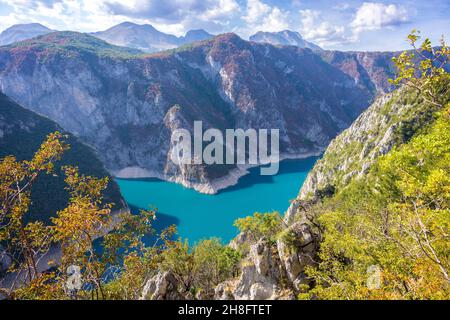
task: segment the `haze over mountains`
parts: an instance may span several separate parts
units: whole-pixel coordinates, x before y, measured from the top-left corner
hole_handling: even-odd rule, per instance
[[[109,184],[105,194],[107,202],[114,202],[117,208],[123,207],[123,200],[117,185],[105,169],[94,150],[80,142],[76,137],[66,132],[57,124],[49,119],[24,108],[6,96],[0,91],[0,158],[11,155],[15,156],[17,160],[30,160],[48,134],[58,131],[67,135],[64,140],[70,145],[70,149],[65,152],[61,160],[56,163],[54,175],[44,175],[38,178],[33,187],[32,198],[33,202],[30,209],[31,219],[36,219],[47,222],[51,216],[55,216],[57,211],[66,207],[69,196],[64,180],[65,176],[60,167],[67,165],[77,166],[81,173],[101,177],[109,177]]]
[[[249,40],[257,42],[268,43],[275,45],[288,45],[297,46],[301,48],[308,48],[314,50],[323,50],[318,46],[301,38],[303,37],[297,32],[295,32],[288,30],[277,32],[264,32],[260,31],[253,35],[249,37]]]
[[[91,35],[106,41],[111,44],[133,48],[141,50],[145,52],[150,53],[176,48],[183,45],[197,41],[201,41],[213,38],[215,36],[202,29],[189,30],[185,35],[179,37],[159,31],[150,24],[145,24],[141,25],[130,22],[123,22],[106,30],[91,33]],[[277,32],[265,32],[259,31],[248,39],[255,42],[268,43],[275,45],[290,45],[302,48],[309,48],[313,50],[322,50],[320,47],[303,39],[299,33],[287,30]],[[3,31],[0,35],[0,45],[7,45],[16,42],[33,38],[37,36],[44,35],[54,31],[40,24],[35,23],[15,25]]]
[[[205,40],[213,37],[214,36],[203,30],[191,30],[187,32],[185,36],[179,37],[161,32],[156,29],[152,26],[148,24],[140,25],[129,22],[125,22],[103,31],[92,33],[92,35],[108,42],[112,44],[129,47],[136,48],[146,52],[153,52],[176,48],[189,42]]]
[[[31,23],[29,24],[20,24],[14,25],[4,30],[0,35],[0,45],[7,45],[16,42],[32,38],[38,36],[52,32],[54,31],[38,23]]]
[[[209,194],[234,183],[243,172],[232,166],[212,166],[194,165],[178,167],[169,160],[171,131],[180,128],[192,130],[193,120],[202,120],[204,128],[279,128],[281,136],[280,147],[282,157],[294,157],[321,152],[336,135],[348,126],[372,102],[376,95],[390,90],[385,80],[392,75],[391,60],[393,53],[356,53],[313,51],[293,46],[276,47],[270,44],[245,41],[234,34],[226,34],[173,51],[169,51],[149,56],[132,49],[114,46],[90,35],[72,32],[56,32],[0,49],[0,87],[7,94],[28,108],[48,117],[96,149],[102,162],[110,172],[124,177],[154,176],[177,182]]]

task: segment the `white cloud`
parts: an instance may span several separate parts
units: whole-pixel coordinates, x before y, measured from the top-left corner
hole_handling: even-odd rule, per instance
[[[333,25],[327,21],[323,21],[320,11],[306,9],[308,10],[300,10],[301,24],[301,29],[300,31],[303,37],[307,40],[309,40],[323,46],[333,45],[345,43],[349,41],[345,36],[345,28],[342,26],[337,26]]]
[[[382,3],[365,2],[359,7],[353,20],[350,25],[355,33],[357,34],[363,31],[370,30],[377,30],[386,27],[398,25],[405,23],[409,21],[408,11],[405,7],[392,4],[386,5]]]
[[[188,29],[206,27],[208,31],[219,32],[226,26],[230,24],[232,19],[239,15],[239,6],[235,0],[175,0],[171,1],[151,0],[21,0],[0,0],[0,3],[5,3],[11,8],[12,12],[0,17],[0,27],[3,29],[17,23],[39,22],[51,28],[60,30],[67,29],[86,32],[102,30],[124,21],[131,21],[137,23],[149,23],[162,31],[179,35],[184,34]]]
[[[216,4],[207,10],[205,12],[202,16],[203,19],[209,19],[220,20],[228,18],[237,14],[240,12],[240,7],[236,1],[234,0],[219,0]]]
[[[246,24],[246,26],[240,30],[242,35],[247,36],[258,31],[265,31],[272,32],[281,31],[289,28],[289,18],[290,12],[281,9],[275,6],[271,6],[261,1],[257,0],[247,0],[246,13],[242,18]]]
[[[349,9],[350,8],[350,4],[345,2],[343,3],[339,3],[332,8],[339,11],[344,11]]]

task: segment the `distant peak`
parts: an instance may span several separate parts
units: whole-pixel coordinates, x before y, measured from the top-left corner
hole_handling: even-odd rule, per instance
[[[216,39],[223,40],[235,40],[242,41],[244,40],[235,33],[231,32],[230,33],[226,33],[216,36]]]
[[[195,29],[187,31],[184,37],[180,37],[180,41],[183,43],[206,40],[214,37],[215,36],[202,29]]]
[[[209,34],[208,32],[203,29],[194,29],[190,30],[186,32],[186,36],[190,34]]]
[[[137,24],[132,22],[126,21],[125,21],[110,28],[109,30],[113,29],[122,28],[129,28],[142,29],[146,29],[157,30],[150,24]]]
[[[132,22],[126,21],[121,23],[120,23],[115,26],[138,26],[138,25]]]
[[[259,31],[257,32],[253,35],[251,37],[257,36],[268,35],[294,35],[299,37],[302,38],[301,34],[299,32],[286,29],[285,30],[273,32],[265,31]]]
[[[222,43],[233,44],[239,47],[245,46],[246,41],[244,40],[236,34],[234,33],[226,33],[215,36],[213,39],[214,42],[218,43]]]
[[[49,28],[39,23],[25,23],[23,24],[17,24],[13,25],[6,29],[5,30],[25,29],[42,29],[40,30],[52,31]]]
[[[290,30],[283,30],[276,32],[266,32],[260,31],[249,37],[250,42],[251,41],[265,43],[269,43],[273,45],[286,45],[297,46],[301,48],[308,48],[314,50],[322,50],[321,48],[313,43],[307,41],[303,39],[302,35],[298,32]]]

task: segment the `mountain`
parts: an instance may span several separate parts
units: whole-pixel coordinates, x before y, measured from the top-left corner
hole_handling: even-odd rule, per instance
[[[49,217],[55,215],[57,211],[63,209],[67,205],[68,195],[65,189],[64,175],[60,168],[65,165],[78,166],[81,173],[101,177],[109,176],[110,180],[106,195],[106,201],[115,203],[117,208],[123,207],[123,201],[118,186],[104,168],[93,149],[83,144],[71,134],[66,133],[69,137],[65,140],[70,146],[56,166],[55,175],[41,175],[33,186],[32,199],[32,205],[30,210],[31,218],[45,221],[49,221]],[[56,131],[63,132],[62,128],[52,121],[20,106],[0,92],[0,159],[8,155],[13,155],[19,160],[30,159],[37,150],[48,134]]]
[[[175,48],[178,46],[178,39],[176,36],[163,33],[157,30],[152,26],[147,24],[145,25],[140,25],[129,22],[123,22],[104,31],[94,33],[91,35],[116,45],[134,48],[148,52],[152,52]]]
[[[0,35],[0,45],[7,45],[16,42],[32,38],[53,32],[54,31],[38,23],[32,23],[28,24],[17,24],[10,27],[4,30]]]
[[[386,274],[395,275],[378,289],[387,295],[384,299],[393,297],[412,298],[416,297],[445,299],[448,295],[446,274],[441,272],[437,267],[429,267],[422,273],[420,268],[425,262],[431,266],[436,262],[432,259],[426,260],[428,252],[416,250],[414,255],[409,255],[404,251],[422,247],[415,233],[409,234],[410,229],[415,230],[414,222],[420,221],[422,228],[436,228],[428,234],[435,242],[442,241],[439,253],[444,260],[448,251],[448,243],[444,240],[448,227],[446,211],[450,203],[448,194],[442,194],[449,188],[448,173],[450,119],[448,115],[450,92],[444,85],[440,98],[444,107],[438,107],[426,102],[416,91],[406,88],[381,96],[346,129],[331,142],[323,156],[310,172],[298,196],[287,212],[281,229],[275,229],[257,237],[250,230],[240,233],[229,245],[244,253],[239,277],[230,279],[218,285],[215,290],[215,299],[329,299],[334,298],[365,299],[379,297],[379,293],[354,284],[356,280],[365,283],[369,267],[375,263]],[[411,293],[408,287],[402,287],[406,278],[427,277],[435,281],[435,291],[429,291],[429,280],[414,285],[421,286],[423,290]],[[421,201],[421,196],[425,199],[420,210],[415,211],[416,201]],[[258,221],[254,215],[253,223],[268,226]],[[325,275],[333,280],[320,281]],[[417,265],[417,269],[399,267]],[[341,290],[344,283],[348,286],[345,291]]]
[[[378,98],[369,109],[359,116],[357,120],[347,129],[331,142],[323,156],[309,173],[299,194],[299,200],[306,200],[314,198],[328,190],[335,192],[344,188],[351,179],[361,177],[368,173],[373,164],[380,157],[387,154],[392,149],[409,141],[414,134],[433,120],[433,114],[436,110],[425,103],[419,98],[417,93],[405,88]]]
[[[320,54],[293,46],[277,47],[271,45],[245,41],[234,34],[224,34],[203,42],[197,42],[188,47],[151,55],[134,54],[127,49],[113,46],[88,35],[70,32],[60,32],[19,43],[13,46],[0,48],[0,86],[3,91],[31,110],[47,116],[86,143],[94,147],[108,171],[120,177],[144,177],[152,176],[180,183],[206,193],[213,193],[236,182],[247,171],[233,166],[176,165],[169,160],[171,132],[180,127],[193,131],[193,120],[202,120],[204,128],[256,128],[276,128],[280,130],[280,150],[282,158],[291,158],[320,153],[337,134],[348,127],[359,114],[367,108],[377,95],[385,91],[379,80],[390,75],[390,67],[383,70],[382,65],[388,65],[393,54],[367,54],[341,53],[357,70],[332,60],[328,61]],[[375,63],[369,60],[388,60]]]
[[[253,35],[249,37],[250,42],[251,41],[263,43],[269,43],[273,45],[281,45],[285,46],[286,45],[297,46],[301,48],[307,48],[319,51],[323,49],[314,44],[303,39],[301,35],[297,32],[295,32],[288,30],[277,32],[264,32],[260,31]]]
[[[129,22],[123,22],[104,31],[92,33],[92,35],[103,40],[116,45],[134,48],[147,52],[156,52],[175,48],[181,45],[196,41],[205,40],[213,37],[212,35],[203,30],[194,30],[188,31],[184,37],[179,37],[161,32],[156,29],[152,26],[148,24],[140,25]]]
[[[209,33],[202,29],[197,29],[193,30],[189,30],[184,37],[180,37],[179,40],[180,44],[186,44],[197,41],[201,41],[210,39],[214,37],[213,35]]]

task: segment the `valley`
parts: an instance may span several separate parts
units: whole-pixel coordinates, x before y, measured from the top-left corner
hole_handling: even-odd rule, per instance
[[[213,193],[234,183],[237,170],[236,166],[194,165],[179,166],[168,160],[171,152],[170,135],[176,130],[182,128],[192,132],[194,121],[201,120],[206,128],[278,129],[280,133],[280,154],[282,158],[293,158],[307,154],[319,154],[336,135],[348,126],[379,95],[391,89],[384,81],[392,74],[391,59],[393,53],[369,53],[317,52],[292,46],[277,47],[243,40],[234,34],[225,34],[178,49],[147,55],[128,48],[113,46],[89,35],[70,32],[56,32],[0,48],[0,88],[7,94],[31,110],[48,117],[95,149],[106,168],[113,175],[124,178],[153,177],[176,182],[204,193]]]
[[[30,5],[31,10],[60,10],[47,21],[15,24],[0,33],[0,300],[202,300],[205,305],[181,303],[177,314],[215,315],[204,300],[448,300],[450,296],[449,234],[450,220],[450,52],[444,38],[435,43],[415,29],[405,37],[409,47],[397,45],[399,29],[413,19],[401,5],[368,2],[330,8],[331,16],[302,2],[288,5],[297,15],[261,1],[247,1],[246,5],[227,3],[188,4],[196,19],[173,22],[188,13],[144,2],[123,5],[118,3],[89,4],[70,2],[70,15],[95,12],[98,25],[86,24],[71,29],[55,17],[67,9],[67,3]],[[232,28],[217,10],[247,12]],[[171,23],[151,15],[160,8]],[[300,17],[300,26],[288,30],[290,25]],[[256,22],[264,22],[264,28],[256,28]]]

